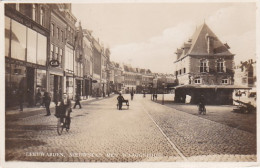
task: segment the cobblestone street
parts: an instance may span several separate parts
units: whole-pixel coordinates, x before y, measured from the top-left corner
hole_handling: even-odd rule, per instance
[[[22,161],[67,162],[121,162],[144,161],[244,161],[256,161],[256,135],[252,133],[232,127],[171,108],[151,101],[149,95],[145,98],[140,95],[135,95],[134,100],[130,102],[130,107],[128,111],[124,105],[122,111],[116,110],[116,96],[95,101],[87,102],[83,103],[83,109],[74,109],[72,113],[72,119],[71,128],[68,134],[65,130],[62,135],[58,135],[56,129],[57,119],[54,115],[54,109],[51,110],[52,115],[46,118],[44,109],[36,112],[27,112],[27,114],[6,115],[6,161],[12,161],[17,160]],[[130,99],[130,95],[124,95],[125,99]]]

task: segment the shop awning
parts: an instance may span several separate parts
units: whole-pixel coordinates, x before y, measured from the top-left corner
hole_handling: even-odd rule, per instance
[[[251,88],[245,86],[231,85],[203,85],[191,84],[189,85],[181,85],[173,87],[169,87],[172,89],[185,88],[203,89],[246,89],[250,90]]]

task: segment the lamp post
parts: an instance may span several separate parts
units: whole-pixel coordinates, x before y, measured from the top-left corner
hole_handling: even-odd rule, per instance
[[[164,105],[164,91],[165,83],[164,82],[162,83],[163,89],[162,101],[162,105]]]

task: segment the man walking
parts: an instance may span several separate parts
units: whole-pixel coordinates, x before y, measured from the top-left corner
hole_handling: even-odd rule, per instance
[[[44,116],[50,116],[51,115],[50,110],[49,106],[50,108],[51,98],[48,92],[44,92],[43,102],[44,102],[47,114]]]
[[[119,110],[122,110],[122,104],[124,99],[122,95],[121,96],[121,92],[117,98],[119,107]]]
[[[75,101],[74,110],[78,104],[80,109],[81,109],[80,99],[80,95],[77,93],[75,97]]]

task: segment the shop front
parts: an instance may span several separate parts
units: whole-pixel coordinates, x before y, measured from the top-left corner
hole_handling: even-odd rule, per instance
[[[18,106],[19,101],[21,101],[26,105],[31,106],[35,106],[35,97],[37,92],[41,92],[42,95],[47,88],[46,68],[47,50],[47,33],[39,28],[40,29],[36,29],[36,25],[30,24],[24,25],[25,20],[22,17],[18,19],[12,14],[7,12],[5,18],[5,67],[6,101],[6,107]]]

